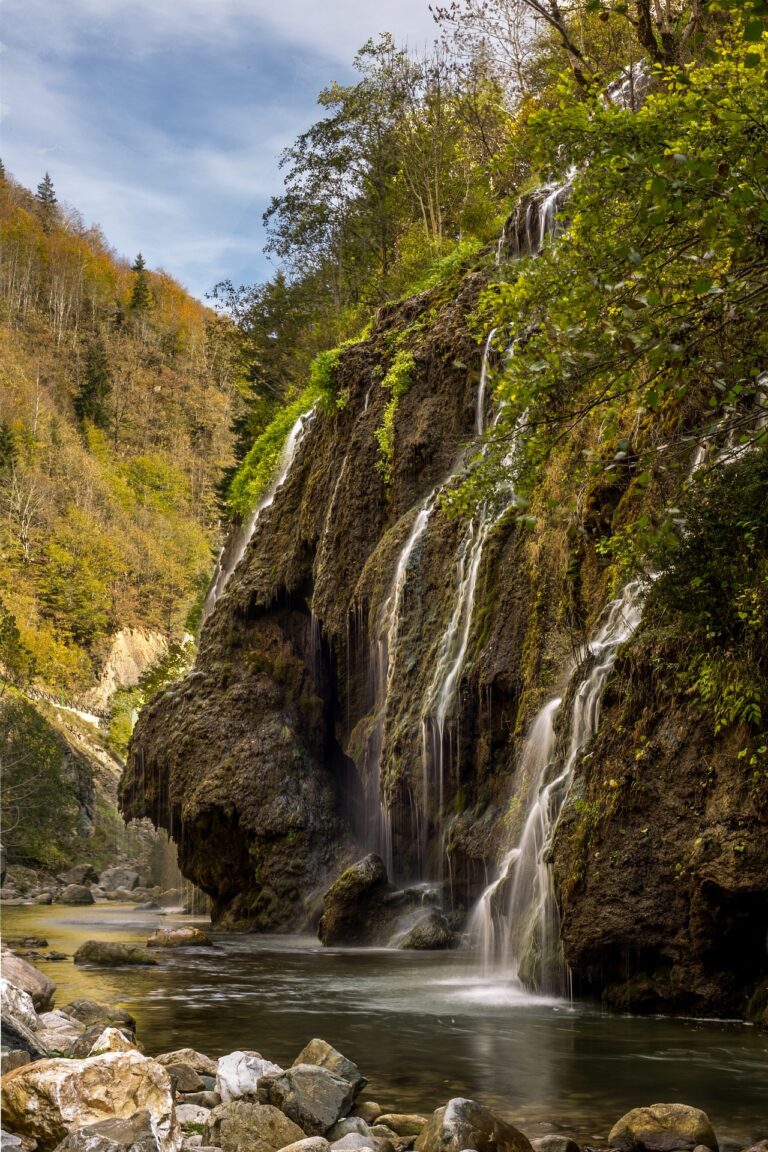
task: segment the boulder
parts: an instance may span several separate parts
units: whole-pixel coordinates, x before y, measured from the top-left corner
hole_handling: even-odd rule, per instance
[[[217,1062],[205,1055],[190,1048],[185,1048],[160,1055],[154,1058],[165,1067],[175,1064],[182,1064],[186,1065],[202,1076],[210,1076],[215,1077],[217,1073]]]
[[[136,888],[139,884],[139,877],[138,873],[128,868],[121,866],[117,866],[105,870],[100,874],[99,881],[100,886],[106,891],[113,891],[120,888],[130,891]]]
[[[156,911],[160,909],[160,905],[153,900],[148,900],[136,905],[134,909],[135,912],[148,911]]]
[[[312,1064],[298,1064],[281,1073],[275,1073],[262,1077],[259,1082],[258,1095],[260,1102],[274,1105],[304,1130],[307,1135],[325,1135],[340,1118],[348,1114],[352,1106],[356,1092],[352,1083],[322,1067]]]
[[[39,1012],[49,1010],[53,1005],[56,987],[55,982],[36,968],[4,947],[0,956],[2,964],[2,974],[4,979],[17,988],[27,993],[31,998],[35,1009]]]
[[[428,1122],[428,1117],[420,1114],[411,1114],[387,1113],[378,1117],[377,1123],[386,1126],[399,1137],[418,1136]]]
[[[341,1139],[349,1134],[356,1134],[369,1137],[373,1135],[370,1127],[361,1117],[353,1116],[348,1116],[340,1120],[331,1128],[327,1134],[328,1141],[332,1143]]]
[[[714,1152],[718,1152],[718,1143],[707,1115],[701,1110],[682,1104],[656,1104],[648,1107],[637,1108],[624,1115],[614,1126],[609,1134],[608,1141],[611,1148],[626,1152],[671,1152],[678,1150],[690,1152],[698,1145],[704,1145]]]
[[[94,1054],[93,1050],[102,1039],[106,1030],[102,1025],[92,1025],[86,1027],[80,1036],[73,1044],[67,1055],[72,1058],[83,1059]],[[140,1045],[136,1042],[134,1034],[124,1029],[117,1029],[127,1043],[128,1049],[141,1051]]]
[[[17,1136],[0,1129],[0,1152],[23,1152],[24,1145],[20,1137]]]
[[[249,1152],[273,1152],[303,1139],[304,1131],[274,1107],[238,1100],[222,1104],[208,1114],[203,1133],[203,1144],[220,1146],[223,1152],[241,1152],[244,1148]]]
[[[183,1094],[183,1102],[189,1104],[194,1104],[205,1109],[211,1110],[222,1103],[219,1093],[209,1090]]]
[[[57,876],[58,881],[63,885],[82,885],[99,882],[99,877],[92,864],[87,864],[76,865]]]
[[[147,948],[170,948],[194,946],[212,946],[212,941],[200,928],[191,927],[159,928],[153,933],[147,941]]]
[[[473,1100],[455,1097],[443,1107],[436,1110],[415,1141],[416,1152],[461,1152],[466,1149],[474,1149],[478,1152],[532,1152],[532,1147],[527,1138],[517,1129],[507,1123],[491,1111]]]
[[[62,1011],[80,1021],[87,1026],[96,1025],[108,1026],[117,1025],[132,1032],[136,1031],[136,1021],[130,1012],[116,1005],[103,1004],[87,999],[78,999],[62,1007]]]
[[[151,1115],[145,1108],[126,1118],[112,1118],[82,1127],[68,1136],[58,1147],[56,1152],[159,1152],[159,1145],[153,1129]]]
[[[205,1086],[199,1075],[190,1065],[183,1063],[164,1064],[170,1076],[176,1093],[194,1093],[204,1091]]]
[[[355,1091],[355,1097],[366,1086],[367,1080],[361,1074],[358,1066],[325,1041],[320,1039],[312,1039],[294,1061],[293,1066],[304,1064],[316,1065],[323,1068],[351,1084]]]
[[[136,1045],[127,1038],[122,1031],[113,1027],[108,1027],[97,1036],[90,1049],[88,1055],[95,1056],[107,1052],[119,1052],[136,1051]]]
[[[3,976],[0,980],[0,1004],[3,1024],[16,1029],[21,1028],[32,1033],[36,1033],[38,1025],[38,1019],[31,996],[24,990],[15,986]]]
[[[324,945],[364,945],[376,942],[380,932],[380,919],[385,896],[392,890],[384,863],[378,855],[370,854],[345,870],[326,892],[323,899],[323,911],[318,930],[319,938]]]
[[[459,941],[457,934],[452,931],[444,914],[435,909],[431,909],[397,941],[397,947],[401,949],[426,950],[436,950],[447,949],[456,947]]]
[[[372,1133],[368,1135],[362,1135],[358,1133],[350,1133],[330,1145],[333,1152],[363,1152],[364,1149],[368,1149],[372,1152],[395,1152],[393,1143],[388,1139],[377,1136]]]
[[[79,947],[74,955],[74,964],[88,964],[96,966],[112,967],[130,965],[156,965],[158,961],[144,949],[137,946],[105,941],[89,940]]]
[[[48,1053],[66,1056],[72,1055],[72,1049],[85,1030],[85,1025],[60,1010],[43,1013],[38,1017],[37,1036]]]
[[[32,902],[33,905],[46,906],[53,904],[53,898],[51,892],[43,892],[33,897]]]
[[[257,1097],[259,1080],[266,1074],[281,1074],[283,1069],[264,1058],[256,1051],[235,1051],[221,1058],[218,1062],[216,1076],[216,1090],[221,1096],[223,1104],[247,1096]]]
[[[2,1106],[5,1120],[19,1135],[33,1137],[43,1152],[50,1152],[65,1138],[85,1125],[110,1118],[128,1119],[141,1109],[147,1109],[159,1141],[160,1152],[179,1152],[180,1133],[175,1119],[170,1079],[162,1066],[136,1052],[114,1052],[84,1060],[49,1059],[36,1062],[7,1075],[2,1079]]]
[[[95,902],[94,897],[89,887],[77,884],[69,884],[59,893],[58,900],[61,903],[71,905],[89,905]]]

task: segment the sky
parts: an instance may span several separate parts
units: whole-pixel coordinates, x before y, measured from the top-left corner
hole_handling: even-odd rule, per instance
[[[141,250],[150,268],[163,268],[200,298],[220,279],[249,284],[266,278],[275,270],[263,254],[262,213],[282,187],[278,161],[281,151],[318,117],[316,94],[331,81],[351,82],[353,54],[370,37],[389,30],[400,41],[420,48],[435,37],[427,0],[3,0],[0,9],[0,155],[8,172],[33,191],[48,170],[60,202],[78,209],[87,224],[99,224],[118,254],[132,259]]]

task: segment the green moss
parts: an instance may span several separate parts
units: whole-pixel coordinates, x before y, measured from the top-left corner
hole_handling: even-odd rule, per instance
[[[377,466],[387,484],[391,482],[394,459],[395,419],[400,400],[409,390],[412,384],[412,376],[415,365],[414,352],[402,346],[396,352],[389,369],[382,381],[382,387],[390,393],[391,397],[385,408],[383,423],[376,429],[375,435],[379,446],[380,456]]]

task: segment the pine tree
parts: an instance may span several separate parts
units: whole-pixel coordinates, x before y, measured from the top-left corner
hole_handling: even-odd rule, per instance
[[[53,182],[47,171],[44,177],[37,187],[36,198],[40,207],[40,215],[43,228],[45,232],[49,232],[56,220],[58,212],[58,204]]]
[[[88,420],[100,428],[107,428],[109,420],[108,404],[112,391],[112,382],[110,366],[107,350],[101,335],[97,334],[88,346],[84,375],[74,402],[76,414],[81,422]]]
[[[138,253],[131,270],[135,273],[135,277],[130,300],[130,309],[135,312],[145,311],[150,308],[152,300],[146,272],[146,263],[141,253]]]

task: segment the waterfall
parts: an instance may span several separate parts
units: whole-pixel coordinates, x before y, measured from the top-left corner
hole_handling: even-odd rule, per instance
[[[521,199],[504,226],[497,250],[497,264],[501,262],[505,252],[514,260],[536,255],[542,250],[547,239],[559,237],[564,229],[558,215],[570,196],[575,169],[571,169],[563,183],[547,183]]]
[[[369,847],[379,852],[386,864],[390,877],[393,872],[393,857],[389,806],[381,795],[381,763],[386,731],[387,707],[394,675],[402,601],[411,557],[426,531],[439,489],[433,489],[417,513],[412,529],[399,555],[389,594],[379,613],[374,637],[371,644],[371,662],[374,686],[374,723],[367,743],[365,780],[367,833]]]
[[[481,370],[476,403],[476,413],[475,430],[477,436],[482,436],[485,429],[485,409],[487,385],[489,372],[490,356],[492,345],[497,329],[492,328],[486,340],[483,351]]]
[[[508,852],[502,863],[499,878],[487,887],[473,913],[471,928],[475,939],[482,948],[485,968],[496,965],[510,980],[535,984],[537,990],[556,995],[565,991],[566,973],[560,942],[560,919],[548,856],[555,829],[579,758],[597,731],[604,691],[621,646],[630,638],[640,622],[642,609],[642,584],[632,580],[617,599],[608,604],[596,632],[579,655],[569,677],[568,695],[573,699],[564,741],[557,741],[555,722],[562,702],[558,699],[549,700],[533,722],[517,769],[519,774],[536,774],[527,816],[518,844]],[[563,750],[555,755],[558,742]]]
[[[242,559],[254,532],[256,525],[264,511],[271,506],[278,491],[287,480],[298,451],[315,417],[316,407],[298,417],[291,429],[280,456],[275,477],[247,521],[237,529],[220,553],[212,581],[205,599],[202,616],[203,622],[207,619],[225,588],[230,577]]]

